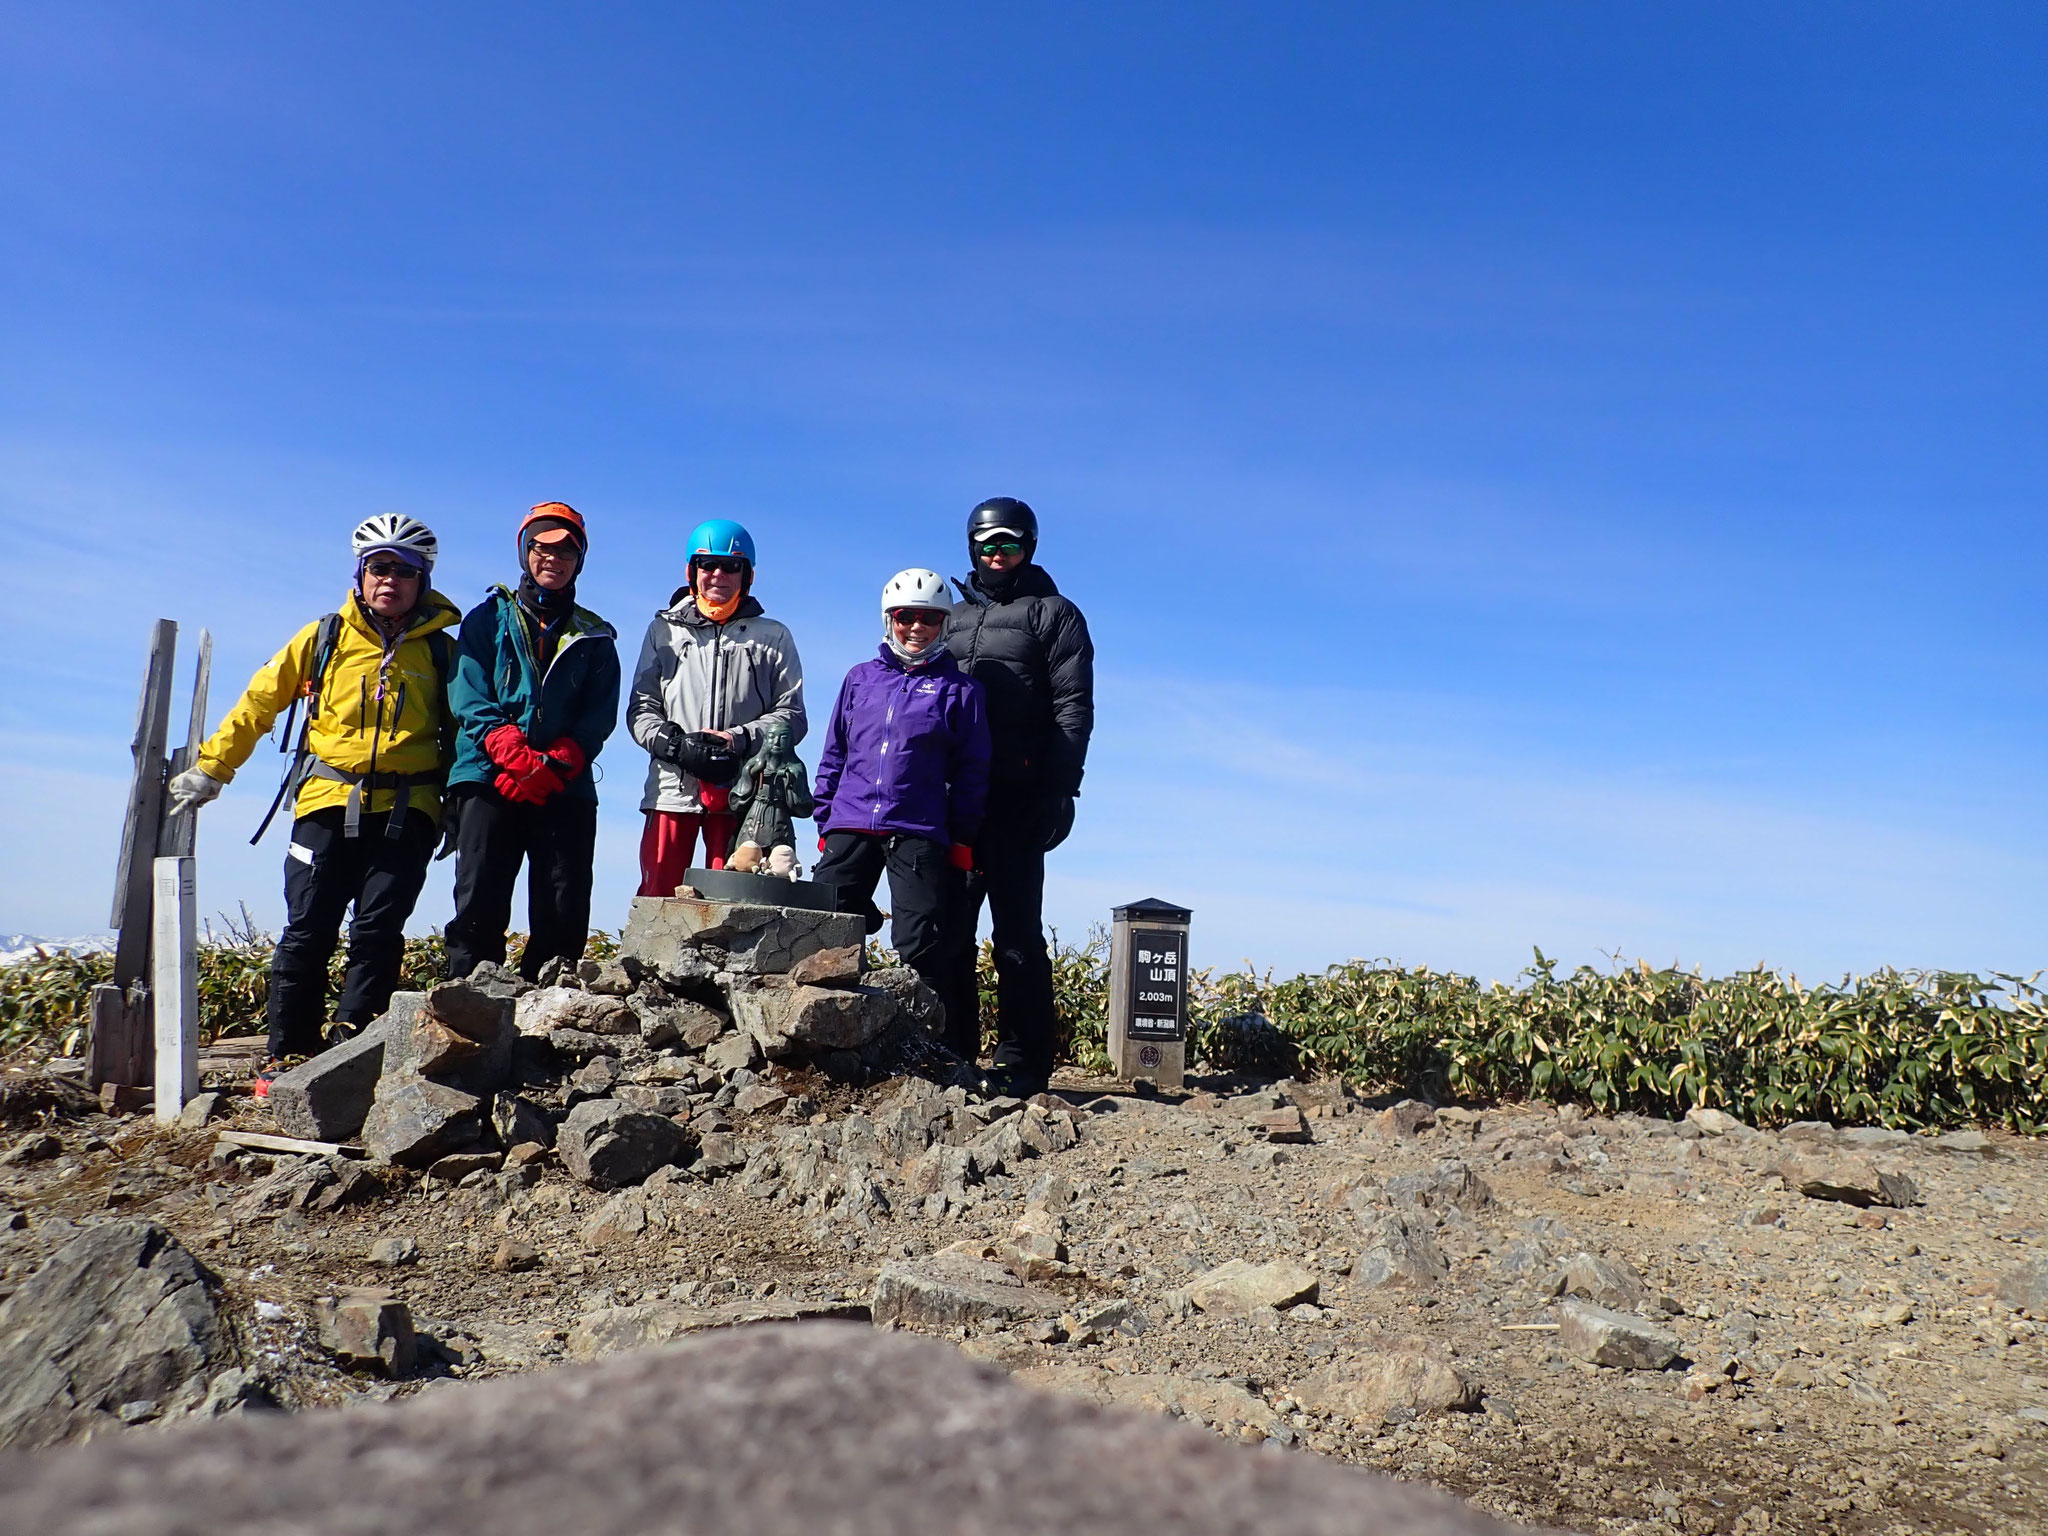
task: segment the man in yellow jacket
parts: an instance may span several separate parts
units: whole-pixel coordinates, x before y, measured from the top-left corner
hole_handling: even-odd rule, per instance
[[[202,748],[195,766],[170,782],[172,809],[181,813],[214,800],[294,700],[308,712],[286,793],[294,795],[294,821],[285,863],[286,924],[273,953],[268,996],[269,1051],[273,1059],[309,1055],[321,1050],[329,965],[345,911],[352,905],[347,971],[335,1019],[359,1027],[385,1011],[402,969],[404,928],[421,890],[432,853],[454,738],[445,689],[458,608],[430,585],[438,541],[425,525],[401,513],[368,518],[354,533],[356,584],[337,614],[308,624],[253,677],[246,691]]]

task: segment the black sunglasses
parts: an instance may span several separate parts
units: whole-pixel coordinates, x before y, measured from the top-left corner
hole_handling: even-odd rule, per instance
[[[943,626],[946,621],[946,616],[942,611],[925,609],[900,608],[892,612],[891,617],[896,624],[907,627],[914,626],[935,628]]]
[[[1022,554],[1024,545],[1015,541],[1002,541],[1000,542],[983,542],[978,547],[978,554],[983,557],[992,557],[999,554],[1003,555]]]
[[[697,556],[692,563],[701,570],[725,574],[743,574],[747,568],[747,563],[743,558],[733,557]]]
[[[382,579],[417,578],[422,574],[418,568],[407,563],[396,561],[373,561],[366,564],[365,570],[368,575]]]

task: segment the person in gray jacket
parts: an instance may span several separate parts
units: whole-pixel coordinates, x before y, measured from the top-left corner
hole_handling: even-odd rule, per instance
[[[788,628],[767,616],[751,594],[755,563],[755,543],[741,524],[721,519],[704,522],[691,534],[688,581],[650,622],[638,658],[627,715],[629,733],[651,756],[642,805],[646,818],[640,852],[640,896],[673,896],[691,865],[698,833],[703,833],[707,868],[723,868],[736,818],[727,811],[729,789],[771,721],[786,726],[793,747],[806,732],[801,661]]]

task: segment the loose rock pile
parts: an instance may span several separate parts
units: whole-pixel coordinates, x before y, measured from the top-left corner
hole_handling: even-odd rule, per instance
[[[142,1395],[113,1385],[128,1367],[64,1357],[77,1412],[35,1435],[276,1402],[295,1407],[414,1393],[435,1383],[511,1374],[755,1323],[833,1316],[940,1335],[1029,1384],[1172,1415],[1229,1439],[1307,1450],[1440,1483],[1499,1513],[1604,1531],[2040,1530],[2048,1493],[2048,1157],[2006,1134],[1927,1137],[1806,1125],[1761,1132],[1708,1109],[1680,1123],[1541,1107],[1362,1102],[1341,1085],[1217,1076],[1186,1097],[1107,1094],[1076,1079],[1033,1101],[982,1097],[931,1038],[936,1006],[908,972],[861,972],[854,938],[827,916],[664,902],[640,906],[620,957],[526,984],[497,971],[410,998],[266,1107],[219,1078],[207,1117],[170,1133],[10,1087],[31,1110],[0,1153],[0,1290],[15,1289],[0,1330],[0,1372],[58,1349],[24,1331],[52,1293],[118,1291],[85,1279],[68,1246],[144,1216],[206,1270],[221,1346]],[[236,1140],[295,1126],[339,1130],[351,1112],[363,1145],[300,1154]]]

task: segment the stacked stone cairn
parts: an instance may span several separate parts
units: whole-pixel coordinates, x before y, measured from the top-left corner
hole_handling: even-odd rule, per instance
[[[278,1077],[269,1091],[277,1126],[284,1134],[335,1143],[358,1139],[371,1160],[459,1183],[496,1182],[508,1198],[535,1181],[550,1158],[587,1187],[623,1192],[605,1222],[638,1231],[665,1203],[643,1197],[654,1184],[736,1177],[743,1192],[870,1224],[904,1197],[941,1210],[974,1183],[1076,1142],[1075,1118],[1056,1101],[979,1100],[968,1092],[974,1074],[940,1044],[942,1005],[908,968],[867,969],[859,916],[678,897],[635,899],[617,957],[570,967],[551,962],[536,985],[488,964],[463,981],[395,995],[388,1012],[355,1038]],[[864,1084],[905,1077],[876,1116],[853,1114],[831,1123],[801,1082]]]

